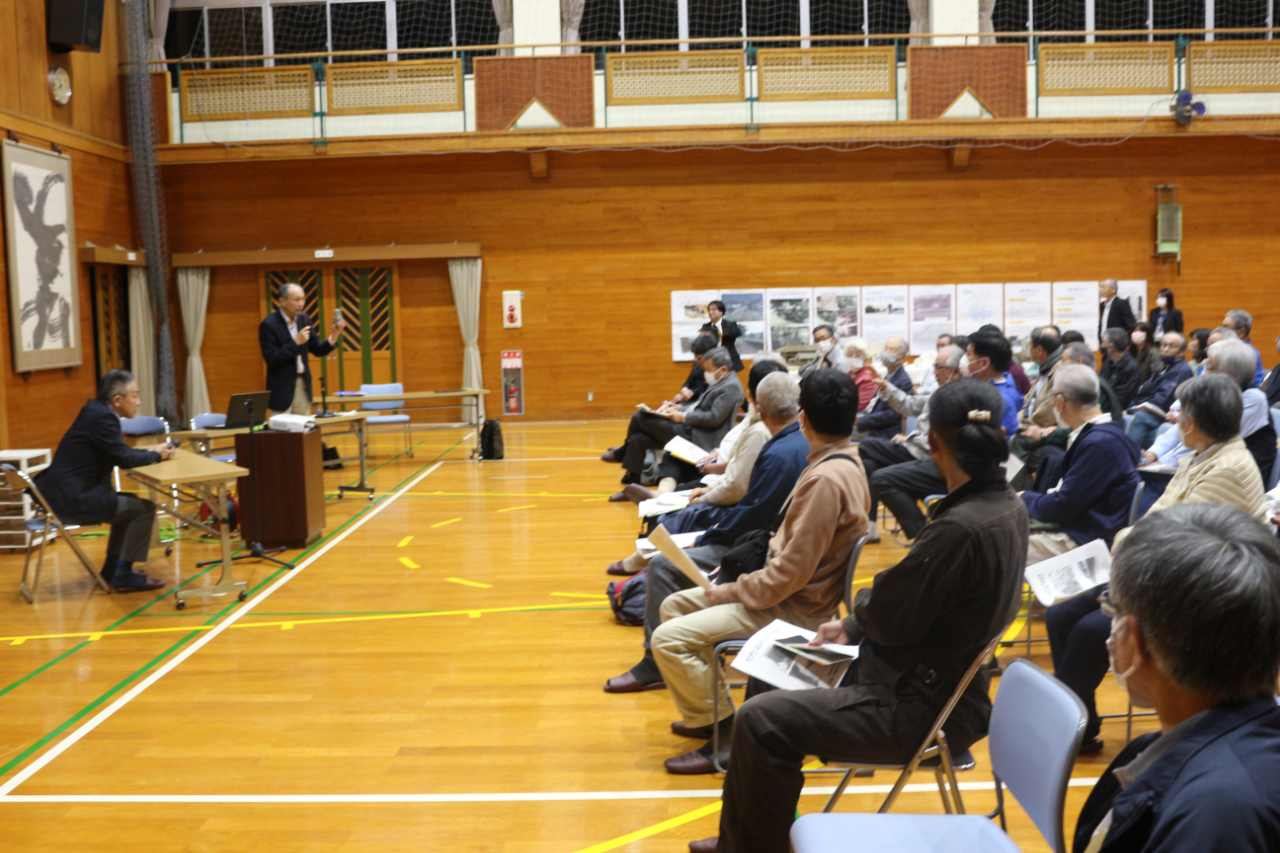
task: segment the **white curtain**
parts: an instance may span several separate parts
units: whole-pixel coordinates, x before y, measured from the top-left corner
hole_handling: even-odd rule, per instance
[[[926,35],[931,31],[930,22],[930,5],[929,0],[908,0],[908,4],[910,16],[910,33],[914,36],[925,36],[923,37],[914,37],[909,40],[910,47],[930,44],[930,40]]]
[[[478,339],[480,314],[481,258],[453,258],[448,261],[452,289],[464,348],[463,357],[463,376],[462,383],[464,388],[483,388],[482,370]],[[477,399],[478,419],[482,421],[485,415],[483,394]],[[464,406],[464,411],[469,417],[474,413],[468,401]]]
[[[137,381],[141,398],[140,415],[154,415],[156,411],[155,405],[156,351],[156,330],[154,313],[149,295],[146,266],[130,266],[128,294],[130,329],[131,370]]]
[[[996,0],[979,0],[979,33],[994,33],[993,13]],[[984,36],[980,39],[980,43],[985,44],[995,44],[996,40],[995,35]]]
[[[185,389],[185,414],[188,420],[199,414],[211,412],[210,403],[201,354],[210,281],[210,267],[189,267],[176,269],[177,286],[180,300],[186,345],[188,350]]]
[[[499,28],[499,36],[498,43],[508,45],[514,44],[513,4],[513,0],[491,0]],[[498,55],[505,56],[511,56],[513,51],[509,48],[498,50]]]
[[[150,35],[148,53],[148,60],[161,60],[166,58],[164,46],[169,18],[171,0],[150,0],[149,8],[150,12]],[[153,66],[153,68],[164,69],[159,66]]]
[[[561,31],[561,41],[571,46],[562,47],[562,54],[578,54],[582,49],[576,45],[581,41],[579,31],[585,7],[585,0],[560,0],[562,30]]]

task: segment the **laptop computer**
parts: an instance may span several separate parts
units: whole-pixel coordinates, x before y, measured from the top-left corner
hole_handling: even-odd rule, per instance
[[[270,397],[269,391],[234,394],[230,396],[226,414],[227,418],[222,429],[244,428],[264,424],[267,420]],[[250,407],[252,411],[252,423],[250,419]]]

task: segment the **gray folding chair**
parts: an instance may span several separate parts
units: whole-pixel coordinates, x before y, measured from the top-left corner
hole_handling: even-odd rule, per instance
[[[405,443],[405,452],[409,457],[413,457],[411,417],[402,411],[405,404],[404,400],[380,402],[361,402],[361,410],[402,410],[395,414],[368,416],[365,423],[371,427],[378,425],[398,425],[403,432]],[[361,384],[360,389],[361,393],[369,395],[387,395],[404,393],[403,383],[387,383],[383,384]],[[370,433],[376,432],[370,428]]]
[[[989,819],[997,815],[1006,831],[1003,788],[1006,784],[1055,853],[1067,853],[1063,813],[1070,776],[1086,724],[1086,708],[1068,688],[1030,662],[1022,659],[1012,662],[1003,675],[990,720],[989,741],[997,801],[996,811],[989,815],[924,815],[852,813],[804,815],[790,829],[794,853],[848,853],[859,850],[909,853],[1009,853],[1020,848]]]
[[[744,640],[732,640],[719,643],[713,651],[713,715],[719,721],[719,691],[729,655],[736,655],[746,645]],[[853,583],[857,565],[864,547],[869,537],[869,532],[860,536],[855,542],[846,565],[846,572],[843,599],[847,612],[852,613],[853,591]],[[718,772],[725,772],[725,768],[719,763],[719,725],[713,725],[712,745],[713,749],[712,762]],[[731,688],[743,686],[743,681],[728,684]]]
[[[49,506],[42,494],[30,477],[8,465],[0,466],[7,489],[18,492],[27,491],[33,496],[37,512],[44,518],[35,518],[25,521],[28,538],[20,586],[20,592],[28,603],[33,603],[37,592],[44,553],[52,531],[56,531],[69,545],[85,569],[104,592],[111,593],[111,588],[103,579],[99,572],[69,532],[83,526],[62,522]],[[29,575],[32,551],[38,549],[38,554],[33,573]],[[35,540],[38,535],[40,540],[37,547]]]
[[[199,430],[224,427],[227,416],[221,413],[203,413],[192,418],[191,425],[192,430]],[[210,458],[231,464],[236,461],[236,454],[233,446],[228,448],[231,452],[218,454],[210,453]]]

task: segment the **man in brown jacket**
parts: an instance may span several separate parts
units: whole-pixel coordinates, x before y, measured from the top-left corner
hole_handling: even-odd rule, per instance
[[[728,640],[746,638],[778,618],[812,630],[834,616],[842,599],[846,565],[856,539],[868,531],[869,490],[863,467],[850,443],[858,397],[855,382],[842,372],[825,368],[812,373],[802,381],[800,427],[810,446],[809,465],[801,475],[782,511],[783,521],[770,541],[765,567],[722,585],[684,590],[668,596],[661,608],[663,623],[653,632],[651,646],[659,668],[683,719],[671,725],[675,734],[711,738],[711,726],[720,725],[725,741],[733,724],[727,686],[720,697],[721,720],[714,719],[712,653],[715,644]],[[665,761],[668,772],[683,774],[714,773],[709,746]]]

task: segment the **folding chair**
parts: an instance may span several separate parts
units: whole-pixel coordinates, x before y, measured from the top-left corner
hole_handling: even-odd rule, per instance
[[[102,590],[110,594],[112,590],[86,555],[69,531],[85,526],[65,523],[54,513],[30,477],[8,465],[0,466],[7,489],[14,491],[28,491],[34,499],[36,511],[44,517],[26,520],[28,539],[20,585],[20,592],[28,603],[33,603],[38,587],[44,552],[53,530],[60,534],[72,549],[82,565]],[[35,541],[37,534],[40,538],[37,560],[28,586],[31,552],[37,548]]]
[[[719,689],[729,655],[737,655],[745,645],[745,640],[730,640],[718,644],[713,651],[713,716],[719,721]],[[853,583],[858,561],[869,536],[868,532],[860,536],[855,542],[846,565],[846,573],[843,599],[847,612],[852,613]],[[712,724],[712,762],[718,772],[725,772],[725,768],[719,763],[719,725]],[[730,688],[743,686],[743,682],[729,683]]]
[[[205,413],[192,417],[191,428],[197,430],[222,427],[226,424],[227,415],[220,413]],[[232,447],[233,452],[220,454],[211,454],[209,458],[228,463],[234,463],[237,456]]]
[[[411,426],[409,414],[402,413],[396,414],[369,416],[365,422],[370,426],[385,424],[402,424],[406,451],[409,457],[413,457]],[[388,383],[386,384],[361,384],[360,391],[365,395],[387,395],[404,393],[403,383]],[[361,410],[390,410],[403,409],[405,400],[381,402],[361,402]]]
[[[1019,849],[1007,835],[1003,789],[1006,784],[1055,853],[1067,853],[1063,815],[1067,788],[1086,722],[1086,712],[1080,700],[1061,683],[1025,659],[1012,662],[1002,678],[991,716],[989,740],[998,805],[992,815],[820,814],[804,815],[790,829],[794,853],[847,853],[859,850],[891,850],[903,853],[1008,853]],[[1003,833],[989,819],[998,815]]]
[[[141,415],[134,418],[121,419],[121,433],[129,436],[158,435],[167,435],[170,431],[168,423],[162,418],[154,416]],[[117,492],[122,489],[120,474],[117,467],[113,473]]]
[[[978,671],[999,643],[1006,629],[1002,629],[984,648],[969,667],[912,758],[905,764],[866,762],[855,759],[822,759],[824,767],[806,772],[811,774],[830,773],[843,773],[823,812],[830,812],[834,809],[852,776],[859,770],[877,770],[900,771],[899,777],[879,809],[880,814],[888,812],[915,770],[926,760],[937,758],[938,762],[933,769],[944,808],[948,814],[965,814],[963,802],[955,775],[950,751],[943,728],[950,714]],[[947,789],[949,783],[950,797]]]

